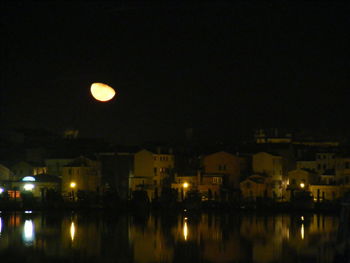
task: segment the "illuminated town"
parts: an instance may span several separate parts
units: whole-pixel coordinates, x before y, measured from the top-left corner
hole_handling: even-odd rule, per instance
[[[78,134],[78,131],[69,131],[64,133],[54,148],[50,137],[45,143],[30,144],[29,148],[21,141],[5,141],[17,149],[15,155],[3,151],[3,157],[10,156],[14,159],[3,159],[1,166],[1,206],[43,208],[86,207],[97,208],[139,205],[148,208],[159,208],[173,206],[180,209],[184,207],[191,209],[213,208],[232,209],[257,209],[261,208],[282,209],[340,209],[341,202],[346,199],[350,186],[350,155],[347,143],[334,140],[295,140],[291,133],[281,134],[278,129],[257,129],[251,141],[236,145],[214,145],[200,148],[190,141],[185,141],[184,145],[152,145],[147,147],[137,146],[114,146],[88,139],[83,140],[70,134]],[[25,130],[12,132],[29,141],[35,141],[35,131]],[[51,145],[50,149],[44,145]]]

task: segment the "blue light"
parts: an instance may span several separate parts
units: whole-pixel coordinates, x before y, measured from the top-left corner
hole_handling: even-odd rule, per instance
[[[21,181],[26,182],[35,182],[36,181],[34,177],[30,176],[27,176],[21,179],[23,180]]]

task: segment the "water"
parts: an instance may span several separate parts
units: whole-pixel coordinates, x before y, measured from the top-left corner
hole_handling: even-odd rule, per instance
[[[0,262],[193,262],[309,262],[349,262],[349,247],[350,242],[347,228],[336,215],[316,214],[210,214],[206,213],[198,214],[150,215],[112,215],[105,213],[45,213],[26,211],[28,212],[1,212],[0,217]]]

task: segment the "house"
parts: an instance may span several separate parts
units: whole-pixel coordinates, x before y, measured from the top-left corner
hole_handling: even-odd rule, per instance
[[[22,161],[15,164],[11,167],[11,169],[16,179],[18,179],[23,177],[36,175],[41,174],[47,174],[47,168],[45,164],[43,164],[33,163],[29,162]]]
[[[216,152],[212,154],[206,155],[202,158],[202,168],[203,174],[207,177],[215,177],[222,178],[222,182],[225,187],[232,189],[239,189],[240,170],[240,166],[241,160],[238,156],[228,153],[229,152],[219,151],[221,152]]]
[[[220,174],[211,173],[209,174],[203,174],[200,179],[200,182],[198,186],[198,190],[200,194],[203,201],[206,200],[210,200],[223,201],[227,198],[224,194],[224,190],[223,186],[224,178],[225,174],[219,173]]]
[[[128,200],[129,196],[129,178],[133,176],[134,162],[134,153],[130,151],[125,151],[121,152],[104,152],[98,154],[98,158],[101,163],[101,170],[102,178],[101,178],[104,190],[113,192],[117,194],[120,199],[124,200]]]
[[[11,189],[8,189],[10,197],[14,198],[14,192],[15,194],[18,190],[20,194],[18,197],[22,196],[25,193],[32,193],[34,198],[44,200],[48,191],[53,190],[59,193],[60,192],[61,180],[59,177],[51,175],[43,174],[39,175],[31,176],[27,176],[23,177],[18,180],[11,182]]]
[[[311,185],[309,186],[309,190],[311,193],[313,197],[315,202],[333,201],[338,199],[342,197],[343,195],[343,189],[338,185],[337,185],[336,185],[316,184],[318,185]]]
[[[148,196],[150,200],[158,198],[162,192],[162,188],[166,187],[170,188],[173,178],[171,178],[173,174],[174,164],[174,156],[171,150],[167,151],[163,151],[159,148],[155,151],[150,151],[146,149],[143,149],[135,153],[134,158],[134,173],[129,179],[129,183],[130,191],[141,190],[147,191]]]
[[[62,177],[63,169],[63,167],[67,165],[73,161],[75,159],[71,158],[47,158],[49,159],[45,159],[45,165],[47,168],[47,172],[48,174],[57,176]]]
[[[252,162],[253,173],[261,175],[268,177],[265,182],[267,185],[268,196],[272,196],[275,199],[283,199],[283,191],[284,187],[283,180],[283,161],[282,157],[276,154],[265,152],[260,152],[253,155]]]
[[[75,195],[78,191],[93,192],[99,193],[101,189],[101,165],[99,161],[95,160],[82,156],[75,159],[71,162],[64,166],[62,172],[62,192],[63,196],[68,196]]]
[[[175,172],[173,184],[172,182],[171,184],[171,188],[175,190],[176,190],[178,197],[177,195],[177,200],[180,201],[184,200],[186,198],[186,194],[190,191],[198,191],[198,187],[200,180],[200,172],[192,171],[193,172],[188,171],[188,172],[179,174]]]
[[[268,194],[268,187],[266,182],[267,178],[266,176],[256,175],[252,175],[240,183],[241,197],[245,200],[255,201],[260,198],[264,198],[269,197]]]

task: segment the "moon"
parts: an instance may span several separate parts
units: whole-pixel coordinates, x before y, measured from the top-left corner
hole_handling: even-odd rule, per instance
[[[97,100],[102,102],[106,102],[110,100],[114,97],[116,93],[114,89],[108,85],[103,83],[93,83],[91,86],[90,90],[93,97]]]

